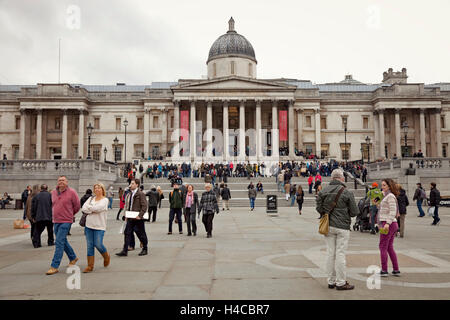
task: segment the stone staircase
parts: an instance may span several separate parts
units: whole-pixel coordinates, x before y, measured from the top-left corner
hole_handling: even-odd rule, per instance
[[[278,207],[286,207],[290,206],[291,200],[285,201],[285,194],[278,191],[276,182],[274,177],[259,177],[250,179],[233,177],[228,179],[227,184],[231,192],[231,198],[229,202],[230,207],[249,207],[249,203],[247,187],[251,180],[255,186],[261,180],[264,190],[264,194],[258,192],[255,204],[258,207],[266,207],[266,195],[278,195]],[[168,195],[171,190],[170,181],[165,177],[160,179],[144,179],[144,192],[148,191],[153,184],[162,188],[165,197],[162,203],[162,208],[169,208]],[[305,193],[305,200],[303,205],[306,207],[315,207],[315,202],[314,189],[312,194],[308,194],[308,189],[307,178],[299,177],[293,177],[291,181],[294,184],[301,185]],[[204,190],[204,178],[183,178],[183,184],[192,184],[199,197]],[[354,188],[354,183],[350,178],[346,184],[348,189],[353,193],[357,202],[365,195],[365,189],[358,185],[357,191]],[[127,186],[127,179],[121,178],[113,185],[115,194],[113,207],[119,208],[118,192],[120,186],[124,190]],[[330,177],[323,177],[322,185],[325,186],[331,181]],[[221,201],[219,198],[219,206],[221,206]],[[294,206],[298,206],[295,201]]]

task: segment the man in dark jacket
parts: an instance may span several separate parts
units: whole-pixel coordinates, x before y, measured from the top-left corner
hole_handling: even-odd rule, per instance
[[[147,202],[145,194],[139,189],[140,183],[140,179],[132,179],[130,186],[130,191],[127,195],[125,201],[125,210],[130,211],[140,212],[136,218],[126,218],[126,225],[125,229],[124,234],[125,239],[123,249],[120,253],[116,253],[117,256],[127,256],[128,250],[131,244],[133,235],[133,231],[136,233],[142,245],[142,250],[139,254],[139,256],[143,256],[148,254],[148,240],[145,229],[145,224],[143,218],[144,215],[147,210]]]
[[[399,196],[398,194],[397,199],[399,214],[400,214],[397,220],[398,220],[399,230],[400,237],[403,238],[404,236],[405,224],[405,220],[407,212],[407,208],[405,207],[409,206],[409,201],[405,190],[403,189],[401,185],[399,185]]]
[[[415,192],[413,197],[413,201],[418,201],[416,202],[419,213],[419,216],[417,217],[424,217],[425,215],[424,210],[423,212],[422,206],[423,200],[427,199],[426,198],[426,194],[425,191],[422,187],[421,183],[417,183],[417,188]]]
[[[440,223],[440,219],[438,215],[438,210],[440,199],[440,193],[438,189],[436,187],[436,183],[433,182],[429,185],[431,186],[429,198],[430,203],[430,207],[434,207],[434,210],[433,221],[431,225],[435,226],[439,224]]]
[[[320,215],[329,214],[329,233],[325,237],[327,244],[327,250],[328,256],[326,269],[328,274],[328,286],[330,289],[345,290],[351,290],[355,288],[346,281],[345,251],[347,247],[350,233],[351,218],[357,216],[359,212],[358,208],[355,202],[354,195],[346,188],[344,183],[345,179],[342,169],[335,169],[331,175],[332,181],[318,193],[316,201],[316,210]],[[330,214],[330,210],[334,203],[339,192],[341,192],[334,209]]]
[[[26,218],[26,205],[28,197],[31,193],[32,190],[30,185],[29,184],[23,192],[22,191],[21,198],[24,210],[23,216],[23,220],[27,219]]]
[[[224,186],[221,191],[222,203],[223,209],[224,211],[226,206],[227,210],[229,210],[229,199],[231,199],[231,194],[230,190],[227,186],[227,184],[224,184]]]
[[[159,194],[156,189],[156,185],[151,185],[151,190],[146,193],[146,195],[148,198],[148,204],[149,222],[151,219],[151,222],[155,222],[156,218],[158,202],[159,198]],[[152,215],[153,212],[153,217]]]
[[[212,188],[211,184],[205,184],[205,192],[203,192],[200,203],[198,208],[198,212],[199,216],[202,211],[203,211],[202,221],[205,227],[207,234],[207,238],[211,238],[212,236],[213,223],[214,213],[219,213],[219,210],[216,195],[211,189]]]
[[[182,217],[181,219],[183,204],[183,195],[179,188],[179,185],[175,182],[173,186],[174,187],[173,191],[169,193],[169,202],[170,206],[169,217],[169,228],[168,235],[172,234],[172,225],[175,215],[176,215],[178,223],[179,229],[179,234],[182,234]]]
[[[41,246],[41,235],[44,229],[47,228],[48,240],[48,246],[54,246],[54,239],[52,217],[52,200],[51,195],[48,191],[48,186],[44,183],[41,187],[41,191],[33,197],[31,205],[31,216],[35,223],[35,228],[32,237],[33,246],[36,248]]]

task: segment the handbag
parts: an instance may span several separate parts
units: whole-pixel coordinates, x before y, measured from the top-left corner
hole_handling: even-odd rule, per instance
[[[87,213],[82,212],[82,217],[80,219],[79,224],[81,227],[85,227],[86,225]],[[90,201],[89,203],[91,204],[93,197],[94,196],[92,196],[89,201]]]
[[[17,219],[13,221],[13,225],[14,229],[24,229],[24,220],[22,219]]]
[[[325,236],[328,235],[329,229],[329,216],[334,210],[337,204],[338,200],[345,188],[346,187],[342,187],[337,194],[335,199],[330,209],[329,213],[326,213],[321,216],[319,223],[319,233],[325,235]]]

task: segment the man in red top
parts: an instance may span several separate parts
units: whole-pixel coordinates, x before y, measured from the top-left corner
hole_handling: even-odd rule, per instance
[[[308,179],[309,191],[310,194],[312,194],[312,190],[313,184],[314,179],[312,175],[310,175]]]
[[[52,200],[53,219],[54,227],[54,232],[56,240],[54,256],[51,265],[51,267],[46,274],[51,275],[57,273],[64,253],[66,253],[70,261],[69,265],[75,265],[78,259],[75,253],[67,240],[67,235],[69,231],[75,215],[80,210],[80,201],[76,191],[73,189],[68,187],[68,179],[64,176],[59,176],[56,189],[51,192]]]

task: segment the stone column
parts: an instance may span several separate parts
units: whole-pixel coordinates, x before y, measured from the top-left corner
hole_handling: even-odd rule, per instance
[[[178,100],[174,100],[174,126],[172,134],[172,141],[173,145],[172,154],[172,159],[177,158],[179,158],[179,151],[180,153],[179,144],[179,138],[181,134],[180,130],[179,132],[180,126],[180,120],[179,116],[180,112],[179,107],[179,102]]]
[[[228,100],[224,100],[226,101],[223,101],[223,147],[224,145],[223,154],[223,159],[228,162],[229,156],[229,139],[228,120],[229,122],[228,115]]]
[[[213,149],[212,142],[212,102],[213,101],[209,100],[207,102],[207,107],[206,128],[206,151],[207,161],[209,161],[212,157],[212,151]]]
[[[240,122],[239,131],[239,157],[241,161],[244,161],[246,155],[245,150],[246,152],[245,145],[245,100],[240,100],[239,117]]]
[[[289,100],[288,111],[288,134],[289,134],[288,138],[289,158],[294,160],[295,156],[295,147],[294,128],[295,124],[294,119],[294,100]]]
[[[83,160],[84,158],[84,131],[85,127],[84,112],[81,108],[79,111],[79,123],[78,127],[79,131],[78,136],[78,157],[81,157]]]
[[[67,109],[63,109],[63,113],[62,130],[62,159],[67,159],[68,155],[68,111]]]
[[[20,135],[19,154],[19,159],[21,160],[25,159],[25,148],[26,148],[30,147],[25,145],[26,122],[27,123],[26,118],[28,117],[27,113],[25,109],[21,109],[20,112],[21,116],[20,121]]]
[[[36,159],[42,159],[42,111],[43,113],[42,109],[38,109],[37,112],[37,117],[36,136]]]
[[[380,147],[379,145],[380,158],[385,159],[385,137],[384,118],[384,111],[385,110],[381,109],[379,111],[379,135]]]
[[[320,118],[320,109],[315,109],[315,140],[316,156],[320,157],[321,155],[321,137]]]
[[[279,140],[278,119],[278,101],[276,100],[272,100],[272,157],[277,158],[273,160],[279,161]]]
[[[425,119],[425,111],[424,109],[420,109],[420,144],[421,150],[425,158],[427,156],[426,143],[426,138]]]
[[[440,120],[441,114],[441,109],[435,109],[435,113],[436,137],[436,146],[437,150],[436,155],[438,157],[442,157],[442,149],[441,130],[441,118]]]
[[[376,111],[373,112],[374,122],[374,135],[375,141],[373,141],[374,153],[375,160],[379,158],[380,157],[379,148],[379,119],[378,112]]]
[[[297,147],[299,151],[303,149],[302,133],[303,121],[303,113],[302,115],[303,110],[299,108],[297,110]]]
[[[168,124],[167,115],[167,109],[166,107],[162,107],[161,110],[160,127],[162,128],[161,143],[161,155],[164,156],[166,155],[167,151],[167,135],[168,131],[167,128]]]
[[[150,109],[149,108],[145,108],[144,111],[144,120],[143,118],[144,124],[144,137],[143,141],[144,145],[144,155],[145,159],[147,159],[149,155],[149,141],[150,125],[149,121],[150,121],[149,117],[150,113]]]
[[[402,156],[401,147],[401,141],[402,139],[400,129],[400,109],[395,109],[395,137],[396,153],[397,157],[401,158],[400,157]]]
[[[196,110],[195,101],[191,101],[190,104],[190,153],[191,161],[193,161],[196,156]]]
[[[255,125],[256,133],[256,155],[258,161],[262,158],[262,130],[261,109],[261,105],[262,101],[260,100],[256,100],[256,121]]]

